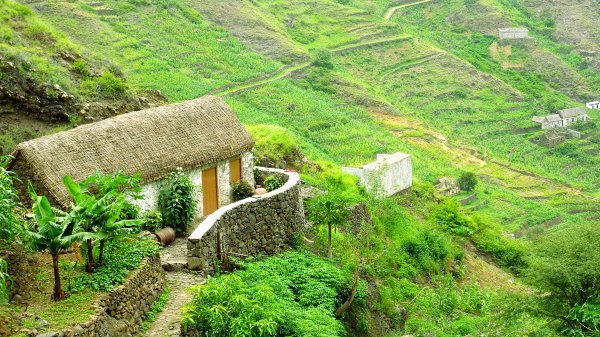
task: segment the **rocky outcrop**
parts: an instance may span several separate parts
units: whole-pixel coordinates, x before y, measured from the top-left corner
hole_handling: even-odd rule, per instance
[[[68,121],[70,115],[79,111],[80,107],[75,97],[67,92],[57,84],[45,84],[41,83],[19,69],[31,67],[26,64],[20,65],[0,57],[0,97],[0,105],[4,113],[17,112],[22,112],[34,115],[38,118],[45,120],[60,121]]]

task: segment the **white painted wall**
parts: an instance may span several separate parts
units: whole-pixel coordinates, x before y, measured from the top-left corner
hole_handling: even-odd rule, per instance
[[[202,171],[211,167],[217,167],[218,192],[219,208],[231,203],[230,165],[230,161],[236,158],[230,158],[230,159],[214,164],[202,166],[202,167],[185,172],[185,173],[192,181],[196,189],[198,203],[195,216],[196,220],[204,218],[203,211],[202,178]],[[142,190],[141,193],[144,198],[140,200],[133,200],[128,200],[140,207],[142,213],[154,209],[158,209],[158,197],[162,180],[151,182],[141,186]],[[241,155],[242,165],[242,178],[254,187],[253,164],[253,156],[249,151]]]
[[[369,192],[381,196],[390,196],[395,194],[412,186],[412,160],[410,155],[398,152],[390,155],[377,155],[377,160],[360,168],[352,168],[342,167],[343,172],[357,176],[361,185],[365,187]]]

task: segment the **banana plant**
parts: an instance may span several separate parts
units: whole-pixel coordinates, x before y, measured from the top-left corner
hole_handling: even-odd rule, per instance
[[[105,243],[115,237],[124,232],[140,226],[145,221],[141,219],[125,220],[117,221],[119,218],[125,203],[125,197],[123,193],[116,196],[115,201],[110,204],[108,208],[104,210],[106,215],[103,220],[98,224],[98,228],[96,232],[96,238],[100,240],[99,253],[98,262],[100,266],[104,264],[104,255]]]
[[[73,181],[73,179],[69,176],[65,176],[62,181],[76,204],[88,201],[90,202],[95,202],[95,196],[86,195],[79,185]],[[94,231],[94,217],[88,216],[97,210],[96,207],[93,211],[88,210],[78,218],[77,226],[83,230],[90,233]],[[93,251],[93,241],[94,237],[91,236],[85,240],[87,248],[86,264],[85,268],[87,272],[92,272],[95,265]]]
[[[89,193],[78,184],[74,182],[71,177],[65,176],[63,181],[75,203],[80,203],[89,201],[90,205],[81,216],[77,219],[79,227],[86,231],[95,233],[87,241],[88,252],[87,256],[86,271],[91,272],[95,266],[93,251],[94,239],[99,240],[99,244],[98,267],[104,264],[104,252],[106,242],[124,231],[140,225],[144,220],[127,220],[117,221],[125,204],[125,195],[115,190],[105,191],[103,195],[99,198]]]
[[[37,251],[48,251],[52,257],[54,278],[54,290],[52,296],[53,301],[58,301],[68,297],[63,288],[61,282],[59,264],[59,254],[71,247],[74,242],[80,242],[94,236],[88,232],[75,232],[77,222],[76,219],[92,205],[92,199],[87,199],[83,200],[72,208],[70,212],[63,216],[57,215],[46,196],[37,196],[31,184],[29,184],[29,192],[33,202],[32,210],[33,214],[33,218],[37,226],[37,230],[28,230],[27,232],[31,248]]]

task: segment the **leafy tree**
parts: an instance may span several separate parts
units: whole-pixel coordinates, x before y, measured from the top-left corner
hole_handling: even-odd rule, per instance
[[[526,273],[527,279],[539,289],[538,300],[535,310],[539,313],[557,319],[562,322],[561,327],[571,335],[576,335],[572,331],[579,331],[579,335],[586,333],[600,333],[600,321],[599,307],[600,299],[600,247],[598,243],[600,239],[600,232],[595,225],[588,223],[571,227],[552,233],[538,241],[534,248],[534,255],[530,262],[530,267]]]
[[[92,236],[90,232],[83,232],[75,233],[76,219],[83,211],[89,207],[91,199],[87,199],[73,207],[70,213],[63,216],[58,216],[45,196],[38,196],[31,185],[29,185],[29,192],[34,202],[32,208],[33,216],[37,229],[28,231],[29,243],[32,249],[39,251],[47,251],[52,255],[54,278],[54,291],[51,299],[56,301],[64,299],[67,296],[62,287],[60,276],[59,261],[59,254],[63,251],[71,247],[72,243],[82,241]]]
[[[316,197],[309,203],[309,214],[312,221],[327,226],[328,230],[328,247],[327,254],[328,258],[332,258],[332,233],[333,227],[338,227],[347,223],[350,213],[345,202],[334,194],[330,193]]]
[[[458,181],[461,190],[467,191],[471,191],[475,188],[478,183],[477,177],[474,173],[470,172],[464,172],[460,177]]]
[[[164,225],[173,227],[179,233],[185,232],[187,226],[192,220],[195,214],[197,203],[195,192],[195,188],[190,178],[183,173],[182,170],[177,170],[169,175],[160,190],[158,203],[163,219]]]

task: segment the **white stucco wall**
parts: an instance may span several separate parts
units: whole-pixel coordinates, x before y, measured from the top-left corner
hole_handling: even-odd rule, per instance
[[[412,161],[410,155],[399,152],[391,155],[378,155],[376,161],[366,165],[361,168],[342,168],[343,172],[354,175],[358,177],[361,185],[365,187],[369,192],[381,196],[390,196],[395,194],[412,186]]]
[[[241,159],[242,163],[242,176],[245,181],[251,186],[253,187],[255,186],[254,175],[254,160],[253,156],[251,152],[247,152],[243,154],[242,155]]]
[[[192,181],[196,189],[198,203],[196,210],[196,219],[201,219],[204,217],[203,210],[202,180],[202,171],[213,166],[217,168],[218,193],[219,207],[222,207],[231,203],[230,165],[230,161],[238,157],[234,157],[224,161],[219,162],[215,164],[206,165],[199,168],[184,172]],[[140,207],[142,213],[152,209],[158,209],[158,198],[160,190],[160,186],[163,180],[159,180],[142,185],[142,189],[141,193],[144,198],[140,200],[128,200]],[[252,153],[248,152],[241,155],[242,165],[242,178],[248,182],[252,186],[254,186],[253,165]]]

